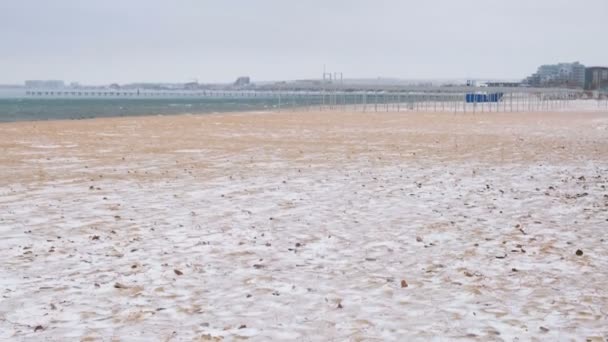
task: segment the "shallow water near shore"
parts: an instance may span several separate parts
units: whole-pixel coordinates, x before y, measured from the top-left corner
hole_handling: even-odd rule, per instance
[[[200,99],[181,99],[113,99],[109,100],[89,99],[0,99],[0,122],[82,119],[150,115],[200,114],[230,112],[236,112],[272,109],[276,104],[276,100],[268,99],[216,99],[212,98]]]

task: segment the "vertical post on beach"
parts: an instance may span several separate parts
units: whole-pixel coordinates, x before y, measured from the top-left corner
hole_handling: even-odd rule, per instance
[[[524,93],[520,92],[517,96],[517,112],[521,112],[524,111],[525,106],[525,102]]]
[[[325,85],[323,85],[323,86],[320,92],[321,98],[321,100],[319,104],[320,110],[321,111],[322,111],[324,106],[325,100],[324,92],[325,90]],[[326,83],[322,83],[324,84]]]
[[[365,91],[363,91],[361,95],[361,111],[364,112],[365,112],[366,108],[365,107]]]
[[[401,97],[401,93],[399,92],[398,96],[397,105],[397,112],[400,112]]]
[[[421,96],[422,100],[421,101],[422,111],[426,111],[427,107],[426,100],[426,93],[422,92],[424,93]]]
[[[334,99],[333,103],[334,107],[335,110],[339,110],[339,94],[338,85],[336,85],[334,89]]]
[[[366,91],[363,91],[362,95],[361,93],[361,104],[362,110],[364,113],[367,109],[366,104]]]
[[[389,112],[389,105],[390,99],[388,98],[390,95],[386,93],[383,94],[383,95],[386,111],[387,112]]]
[[[337,85],[332,89],[333,91],[332,108],[335,110],[339,109],[338,108],[337,95],[338,91],[337,89]]]
[[[454,109],[454,113],[456,113],[457,109],[459,106],[457,102],[457,97],[455,97],[453,93],[448,96],[447,94],[440,93],[440,94],[438,98],[441,103],[441,111],[443,112],[450,111],[453,106]],[[446,101],[447,103],[447,111],[446,108]]]
[[[464,94],[463,105],[463,113],[466,113],[467,105],[466,97],[466,93]]]
[[[387,100],[386,98],[387,94],[383,92],[381,96],[381,107],[380,105],[381,111],[383,106],[385,110],[388,111],[388,105]]]
[[[391,104],[393,107],[393,111],[396,112],[397,110],[398,105],[397,102],[397,96],[399,95],[393,95],[393,103]]]
[[[375,96],[374,107],[374,111],[377,112],[378,98],[378,93],[379,92],[375,91]]]
[[[475,93],[474,92],[472,97],[473,101],[473,114],[475,114],[476,113],[477,101],[476,102],[477,98],[477,97]]]
[[[455,107],[457,107],[458,111],[460,110],[460,106],[462,103],[462,112],[465,113],[466,113],[467,110],[466,93],[462,94],[456,94],[455,97],[456,104],[455,102]]]
[[[547,111],[549,107],[550,95],[550,94],[543,93],[541,99],[541,111]]]
[[[500,96],[499,100],[502,104],[502,112],[506,112],[507,111],[506,107],[507,105],[505,96],[506,92],[503,90],[505,89],[501,89]]]

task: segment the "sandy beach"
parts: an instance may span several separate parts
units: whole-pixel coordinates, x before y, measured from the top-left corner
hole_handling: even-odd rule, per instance
[[[563,341],[608,341],[608,113],[593,112],[527,113],[373,113],[303,112],[162,116],[0,124],[0,340],[164,341],[217,340],[376,341],[392,340]]]

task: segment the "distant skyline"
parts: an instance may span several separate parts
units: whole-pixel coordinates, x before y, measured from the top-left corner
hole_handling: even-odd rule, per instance
[[[345,78],[452,79],[520,79],[534,72],[539,65],[579,61],[587,66],[608,65],[608,47],[602,40],[602,33],[608,32],[608,0],[512,0],[508,1],[488,0],[335,0],[331,1],[239,0],[212,1],[208,0],[115,0],[93,1],[67,0],[6,0],[0,6],[0,84],[19,84],[28,79],[58,79],[93,84],[144,82],[187,82],[195,79],[203,83],[233,82],[238,76],[248,75],[255,81],[320,78],[325,64],[327,71],[342,71]]]

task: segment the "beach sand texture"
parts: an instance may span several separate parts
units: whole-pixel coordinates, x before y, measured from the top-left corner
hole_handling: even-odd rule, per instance
[[[473,340],[579,340],[606,341],[608,332],[608,113],[491,113],[480,114],[291,112],[164,116],[0,124],[0,339],[51,340],[189,341],[194,340],[426,340],[434,338]]]

